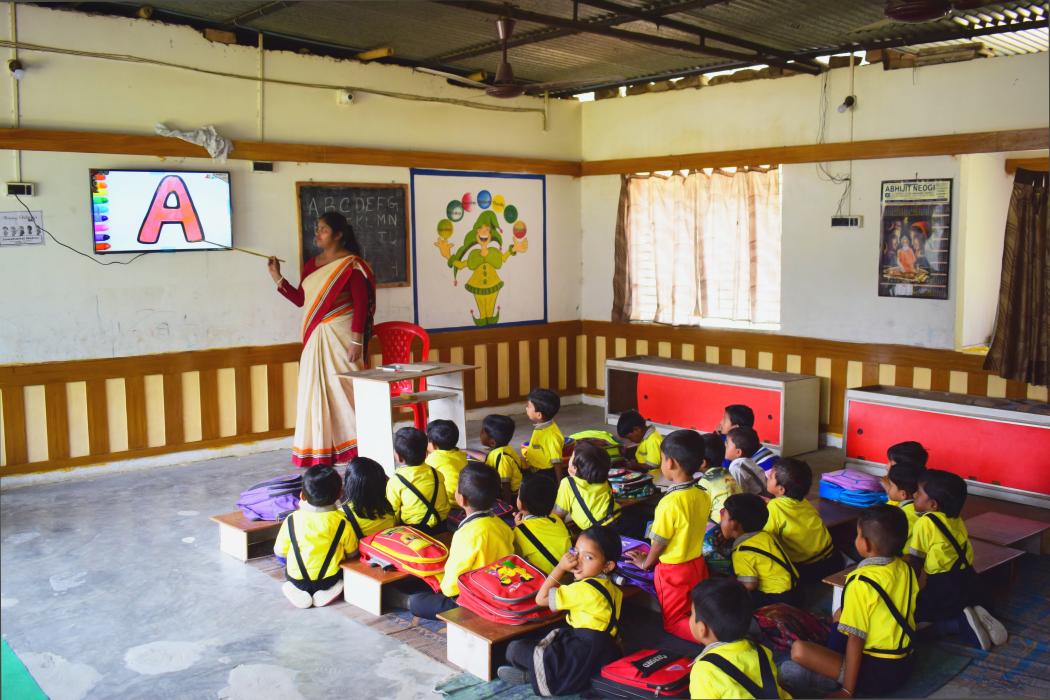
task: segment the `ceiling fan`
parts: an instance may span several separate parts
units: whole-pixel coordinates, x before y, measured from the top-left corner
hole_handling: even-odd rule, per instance
[[[898,23],[920,23],[938,20],[946,17],[955,12],[965,12],[989,4],[988,0],[886,0],[884,10],[885,18],[850,31],[849,34],[864,33],[878,29]]]

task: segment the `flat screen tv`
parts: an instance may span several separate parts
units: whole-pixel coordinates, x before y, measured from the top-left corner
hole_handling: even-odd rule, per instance
[[[230,174],[226,172],[125,170],[90,169],[90,177],[93,247],[96,254],[188,251],[228,249],[232,247],[232,216]]]

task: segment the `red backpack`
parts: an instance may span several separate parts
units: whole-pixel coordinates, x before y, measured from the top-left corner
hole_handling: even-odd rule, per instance
[[[601,671],[591,682],[591,688],[603,698],[689,698],[689,676],[693,661],[671,652],[648,649],[636,652],[604,666]]]
[[[448,556],[448,549],[444,544],[409,526],[398,526],[375,533],[361,540],[359,546],[360,555],[362,560],[374,566],[394,569],[420,578],[436,592],[440,589],[440,575],[444,570],[444,566]]]
[[[466,608],[486,619],[509,625],[519,625],[553,617],[559,614],[546,607],[537,605],[535,598],[545,579],[546,575],[517,555],[511,554],[481,568],[461,574],[458,580],[460,592],[457,602],[459,606]]]

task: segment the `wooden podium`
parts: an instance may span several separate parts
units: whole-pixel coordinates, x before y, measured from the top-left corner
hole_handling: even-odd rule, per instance
[[[429,419],[448,419],[456,424],[460,432],[459,448],[465,448],[466,442],[465,399],[463,384],[463,371],[476,370],[476,366],[436,362],[395,365],[398,369],[376,368],[340,374],[339,376],[351,380],[357,423],[358,454],[374,459],[383,466],[388,475],[392,475],[397,464],[393,449],[393,409],[399,406],[420,402],[427,402]],[[416,380],[427,378],[427,390],[391,397],[390,384],[408,379]]]

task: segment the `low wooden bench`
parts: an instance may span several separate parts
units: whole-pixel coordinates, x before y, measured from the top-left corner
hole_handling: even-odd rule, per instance
[[[970,539],[974,554],[973,567],[977,574],[984,574],[1007,564],[1012,564],[1015,560],[1024,555],[1023,550],[998,545],[981,540]],[[822,582],[833,587],[832,613],[841,606],[843,591],[847,575],[858,567],[852,566],[824,578]]]
[[[365,562],[358,558],[341,561],[344,587],[343,597],[346,602],[377,616],[383,615],[383,600],[382,596],[384,587],[412,577],[411,575],[392,569],[384,569]],[[433,537],[447,546],[451,543],[452,533],[444,532]]]
[[[862,509],[834,501],[822,498],[815,498],[810,501],[817,510],[826,528],[830,531],[838,527],[855,523],[861,513]]]
[[[1037,555],[1041,553],[1041,544],[1044,533],[1050,529],[1050,522],[1043,522],[992,511],[988,511],[965,520],[965,524],[970,537],[1002,546],[1018,548]]]
[[[273,546],[280,528],[280,521],[254,521],[247,518],[239,511],[213,516],[209,519],[219,524],[220,550],[243,562],[253,558],[262,557],[273,553]]]

